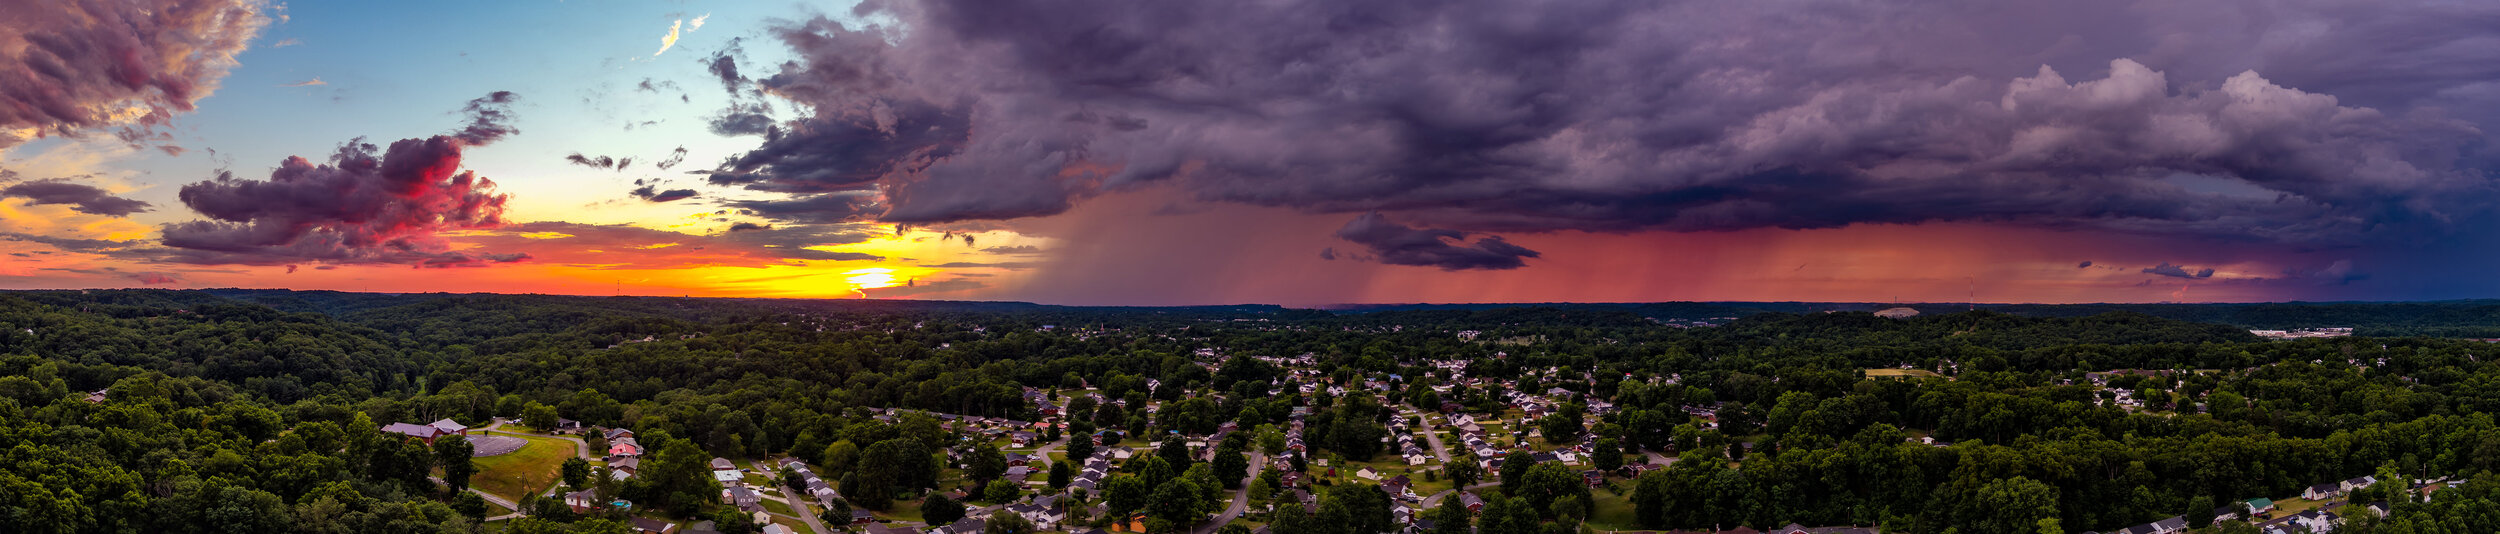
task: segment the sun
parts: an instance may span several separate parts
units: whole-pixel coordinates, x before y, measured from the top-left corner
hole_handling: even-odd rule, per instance
[[[895,270],[890,268],[877,267],[851,270],[844,273],[846,281],[852,285],[855,290],[873,289],[897,286],[901,284],[901,280],[894,274]]]

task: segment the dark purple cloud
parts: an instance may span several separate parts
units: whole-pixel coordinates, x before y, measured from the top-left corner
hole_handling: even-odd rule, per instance
[[[659,203],[671,202],[696,197],[699,193],[694,189],[681,189],[659,190],[656,184],[642,186],[629,192],[634,196],[650,202]]]
[[[144,285],[164,285],[177,284],[182,281],[168,274],[154,272],[148,272],[144,273],[136,273],[131,275],[132,279]]]
[[[1474,269],[1497,270],[1524,267],[1524,259],[1540,257],[1538,252],[1511,244],[1496,236],[1486,236],[1473,243],[1464,242],[1469,233],[1459,231],[1410,227],[1391,221],[1378,213],[1366,213],[1349,222],[1336,233],[1339,238],[1367,247],[1379,262],[1395,265],[1432,266],[1451,271]],[[1333,252],[1323,249],[1324,259],[1332,259]]]
[[[469,104],[470,122],[451,134],[398,140],[385,150],[359,139],[343,145],[321,165],[299,156],[287,158],[266,180],[239,179],[229,173],[182,187],[178,196],[186,206],[210,219],[162,226],[163,244],[174,249],[171,260],[191,263],[273,265],[306,262],[431,264],[450,265],[500,261],[497,257],[450,252],[436,233],[499,226],[509,195],[496,193],[493,181],[460,169],[463,150],[517,132],[503,122],[510,116],[499,107],[513,99],[509,92],[499,92]]]
[[[98,187],[57,179],[47,179],[12,184],[0,190],[0,197],[14,197],[30,199],[33,205],[62,204],[73,205],[72,210],[84,213],[118,217],[151,210],[150,203],[116,196]]]
[[[2154,267],[2142,269],[2143,273],[2180,278],[2211,278],[2217,271],[2212,268],[2206,268],[2192,272],[2187,270],[2186,266],[2174,265],[2164,262]]]
[[[689,151],[685,147],[681,146],[674,149],[668,157],[654,164],[654,166],[661,170],[669,170],[683,161]]]
[[[890,16],[895,26],[849,26],[826,18],[790,24],[774,32],[798,57],[765,75],[738,72],[733,50],[714,57],[715,73],[734,96],[750,83],[804,114],[767,129],[761,145],[710,171],[711,184],[794,195],[774,216],[786,220],[863,220],[924,223],[1050,215],[1106,191],[1166,183],[1202,201],[1279,206],[1320,213],[1385,213],[1429,229],[1468,232],[1708,230],[1960,221],[2319,244],[2361,244],[2391,233],[2447,230],[2496,199],[2484,127],[2500,100],[2500,45],[2487,29],[2500,4],[2323,0],[2259,4],[1891,1],[1783,4],[1636,1],[1117,2],[1090,0],[1036,4],[935,0],[864,3],[861,14]]]
[[[519,130],[511,125],[512,115],[511,106],[518,96],[510,91],[495,91],[483,97],[469,101],[460,112],[468,118],[468,123],[450,135],[464,143],[470,145],[481,145],[491,143],[509,135],[518,134]]]
[[[64,0],[54,2],[0,2],[0,71],[0,149],[26,140],[10,131],[30,128],[35,135],[78,135],[91,129],[119,126],[116,136],[133,143],[169,141],[170,136],[158,130],[176,113],[191,111],[197,101],[213,92],[239,54],[270,20],[259,12],[264,3],[252,0]]]
[[[982,251],[993,254],[1014,255],[1036,255],[1045,252],[1038,247],[1027,245],[1011,246],[987,247],[982,249]]]
[[[605,170],[610,170],[619,168],[618,162],[615,158],[605,155],[592,157],[577,152],[567,155],[564,159],[570,163]]]

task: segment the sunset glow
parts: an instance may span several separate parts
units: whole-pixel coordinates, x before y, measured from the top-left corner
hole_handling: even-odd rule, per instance
[[[707,6],[701,14],[670,2],[482,4],[472,13],[413,3],[273,5],[259,0],[199,0],[230,15],[129,30],[181,53],[56,58],[69,68],[147,76],[172,92],[66,78],[0,89],[40,97],[48,115],[0,115],[0,288],[237,287],[393,291],[1007,300],[1092,304],[1657,300],[1772,300],[2136,302],[2466,298],[2499,295],[2500,227],[2487,132],[2500,127],[2500,95],[2461,71],[2385,72],[2348,67],[2490,64],[2500,52],[2463,44],[2478,34],[2413,34],[2430,56],[2391,61],[2369,47],[2278,47],[2279,42],[2371,42],[2363,24],[2292,40],[2163,28],[2222,15],[2072,6],[2075,14],[2005,21],[1920,3],[1878,3],[1872,14],[1998,29],[2004,34],[1880,34],[1850,16],[1776,17],[1718,5],[1592,4],[1594,27],[1429,5],[1407,15],[1454,24],[1348,26],[1329,8],[1263,4],[1229,12],[1193,2],[1124,7],[1156,14],[1002,13],[1051,23],[998,29],[947,16],[948,0],[872,4]],[[1152,49],[1207,52],[1106,63],[1063,44],[1092,31]],[[2239,23],[2278,29],[2336,17],[2286,6]],[[1372,47],[1313,47],[1297,39],[1357,30]],[[480,25],[475,38],[441,46],[421,28]],[[2093,35],[2086,45],[2035,42],[2027,36]],[[1855,49],[1886,60],[1795,53]],[[60,42],[95,38],[62,20]]]

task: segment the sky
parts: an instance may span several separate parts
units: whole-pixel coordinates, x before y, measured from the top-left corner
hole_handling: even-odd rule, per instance
[[[2500,120],[2500,2],[2407,0],[1851,1],[1667,2],[1652,0],[1101,1],[867,0],[862,2],[68,0],[0,3],[0,289],[245,287],[366,291],[984,300],[1126,305],[1605,301],[2134,302],[2500,298],[2500,184],[2490,131]]]

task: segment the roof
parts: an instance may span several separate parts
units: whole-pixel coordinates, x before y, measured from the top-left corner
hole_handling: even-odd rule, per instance
[[[733,470],[737,468],[734,462],[725,458],[716,457],[710,460],[711,469],[718,470]]]
[[[648,518],[637,517],[632,519],[631,523],[634,529],[638,531],[649,532],[667,532],[674,528],[674,524],[659,520]]]
[[[431,438],[442,434],[441,430],[432,426],[403,423],[392,423],[381,428],[382,432],[401,434],[421,438]]]

